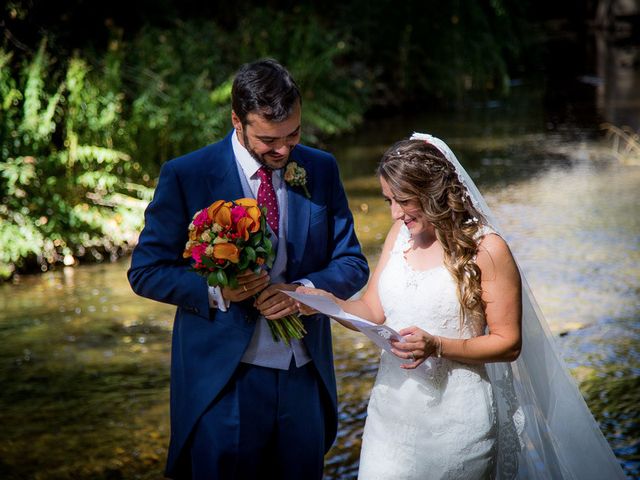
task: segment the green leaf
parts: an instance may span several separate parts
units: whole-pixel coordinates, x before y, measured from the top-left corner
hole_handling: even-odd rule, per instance
[[[264,240],[263,244],[265,251],[269,253],[272,252],[273,248],[273,247],[272,243],[270,239],[265,237]]]
[[[213,272],[208,275],[207,280],[208,285],[214,287],[219,286],[218,279],[216,273],[218,272]]]
[[[246,255],[243,255],[237,267],[239,271],[244,271],[248,266],[250,262]]]
[[[218,283],[221,286],[227,286],[229,285],[229,281],[227,275],[223,269],[220,269],[215,272]]]
[[[213,268],[217,267],[216,263],[211,259],[205,256],[202,256],[201,258],[203,265],[204,265],[208,268]]]
[[[220,105],[220,104],[227,105],[231,97],[231,93],[233,81],[233,79],[229,79],[221,84],[211,92],[209,97],[212,103]]]
[[[246,257],[249,263],[251,263],[255,262],[256,258],[256,251],[253,247],[248,246],[244,248],[244,253],[246,253]]]
[[[263,237],[262,233],[258,232],[252,237],[251,241],[251,245],[254,247],[258,247],[261,244]]]
[[[106,148],[93,145],[79,145],[76,149],[76,153],[78,160],[84,161],[88,164],[92,165],[96,163],[98,164],[107,163],[116,163],[122,161],[130,161],[130,156],[124,152],[109,148]]]
[[[265,262],[265,264],[268,268],[272,268],[274,260],[275,260],[275,255],[272,253],[271,252]]]

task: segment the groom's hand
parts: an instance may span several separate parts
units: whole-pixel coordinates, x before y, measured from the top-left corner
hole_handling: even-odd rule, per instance
[[[237,288],[225,287],[222,288],[222,295],[224,299],[233,302],[238,302],[243,301],[257,294],[268,286],[270,278],[267,272],[263,270],[258,274],[255,273],[250,270],[247,270],[237,275],[238,286]]]
[[[284,317],[288,315],[300,313],[297,302],[280,290],[290,291],[294,291],[301,286],[294,284],[279,283],[270,285],[260,293],[256,300],[255,305],[262,315],[269,320],[276,320]]]

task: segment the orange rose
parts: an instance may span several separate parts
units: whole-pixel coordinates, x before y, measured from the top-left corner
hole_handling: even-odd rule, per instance
[[[250,235],[250,231],[254,226],[254,222],[251,218],[247,217],[242,217],[244,218],[239,219],[237,223],[237,232],[239,233],[243,240],[247,241]]]
[[[208,207],[207,211],[210,220],[214,221],[215,216],[218,211],[223,205],[225,203],[224,200],[218,200]]]
[[[235,201],[236,204],[244,207],[246,211],[248,216],[253,220],[253,223],[248,229],[250,233],[256,233],[260,228],[260,223],[261,211],[258,205],[256,200],[252,198],[242,198]]]
[[[260,228],[260,220],[262,213],[260,209],[256,205],[251,207],[247,207],[247,213],[253,222],[253,224],[249,230],[253,233],[257,232]]]
[[[221,243],[213,246],[213,254],[215,258],[224,260],[228,260],[232,263],[239,263],[239,258],[240,252],[238,248],[232,243]]]
[[[235,201],[236,204],[245,207],[257,207],[257,200],[250,198],[242,198]]]
[[[225,228],[226,228],[232,225],[232,221],[231,214],[230,204],[225,203],[219,207],[214,216],[213,221],[217,224]]]
[[[192,254],[192,251],[194,247],[195,246],[199,243],[191,240],[187,242],[185,246],[185,250],[183,252],[183,258],[191,258]]]

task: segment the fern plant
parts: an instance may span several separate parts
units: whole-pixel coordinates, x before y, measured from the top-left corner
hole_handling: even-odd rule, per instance
[[[147,189],[131,181],[136,165],[128,154],[118,149],[118,132],[122,130],[121,95],[91,77],[93,73],[84,60],[74,57],[67,63],[65,76],[58,77],[46,52],[46,42],[43,41],[34,56],[24,64],[12,64],[12,53],[0,50],[0,87],[2,111],[0,126],[2,157],[0,170],[0,277],[9,277],[15,269],[30,263],[36,263],[43,271],[53,264],[64,261],[68,263],[89,253],[96,257],[114,254],[135,244],[135,235],[140,227]]]

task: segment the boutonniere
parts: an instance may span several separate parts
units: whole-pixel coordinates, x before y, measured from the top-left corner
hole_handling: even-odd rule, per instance
[[[302,187],[304,191],[307,198],[312,198],[308,190],[306,185],[307,181],[307,174],[305,169],[297,164],[297,162],[293,161],[287,164],[284,175],[284,180],[290,185],[296,187]]]

